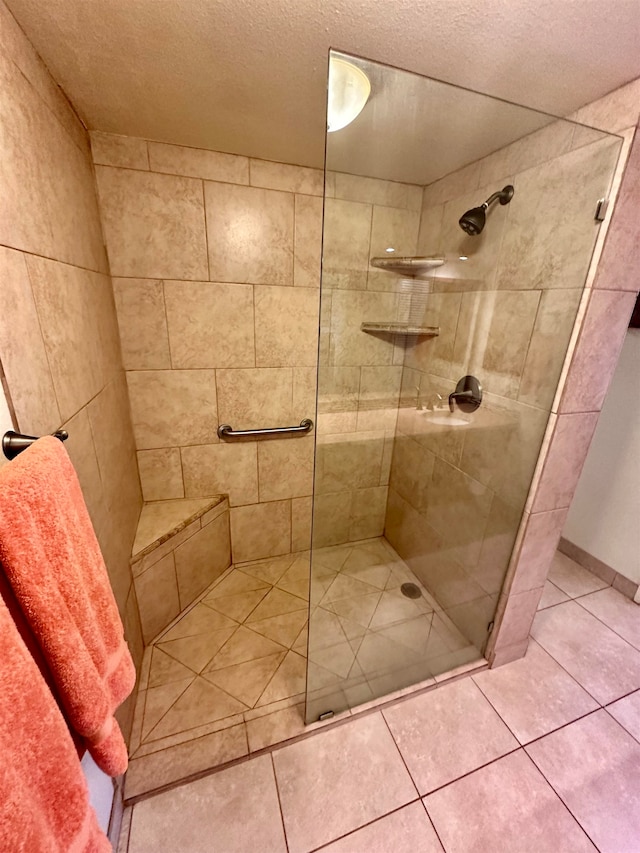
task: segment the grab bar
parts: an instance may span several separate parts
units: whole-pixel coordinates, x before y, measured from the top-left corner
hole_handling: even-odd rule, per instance
[[[12,430],[6,432],[2,439],[2,450],[6,458],[12,460],[20,453],[36,441],[38,440],[38,436],[32,436],[18,433]],[[67,431],[63,430],[59,430],[52,434],[61,441],[66,441],[69,436]]]
[[[234,430],[229,424],[220,425],[217,430],[217,435],[222,439],[252,437],[268,436],[307,433],[313,428],[313,421],[308,418],[301,420],[300,426],[268,428],[241,430]]]

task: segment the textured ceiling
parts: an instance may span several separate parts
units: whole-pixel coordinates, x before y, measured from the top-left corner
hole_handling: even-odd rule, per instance
[[[563,116],[640,75],[640,0],[331,0],[46,0],[5,0],[89,128],[313,166],[323,165],[327,50],[330,46]],[[403,123],[387,110],[385,132],[402,131]],[[498,122],[489,149],[505,144]],[[464,130],[458,124],[455,139]],[[474,127],[482,116],[474,115]]]

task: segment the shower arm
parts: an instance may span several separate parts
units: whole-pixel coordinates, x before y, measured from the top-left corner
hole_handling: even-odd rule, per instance
[[[509,193],[504,190],[493,192],[493,194],[480,206],[486,209],[498,199],[502,205],[507,204],[510,200],[513,194],[512,190],[510,193]]]

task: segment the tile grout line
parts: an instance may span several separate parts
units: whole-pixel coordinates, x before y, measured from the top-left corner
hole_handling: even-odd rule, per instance
[[[308,853],[318,853],[337,842],[348,838],[361,830],[376,824],[392,815],[396,814],[409,806],[420,803],[420,796],[415,799],[411,800],[406,803],[387,812],[343,834],[324,843],[318,847],[312,848]]]
[[[625,725],[618,720],[609,710],[610,706],[606,706],[601,709],[606,712],[611,719],[621,728],[634,740],[640,745],[640,736],[635,735],[627,729]],[[623,698],[628,698],[626,697],[620,697]],[[618,700],[614,700],[617,702]]]
[[[573,599],[583,610],[594,618],[624,642],[631,648],[635,650],[640,653],[640,649],[627,639],[614,628],[605,622],[597,615],[583,606],[577,598]],[[588,593],[581,596],[578,598],[585,598],[589,596],[604,591],[602,590],[597,590],[592,593]],[[613,590],[617,592],[622,598],[626,598],[617,590]],[[608,589],[613,589],[613,587],[607,587]]]
[[[383,720],[402,763],[414,787],[419,799],[421,795],[416,782],[413,777],[397,742],[394,736],[390,726],[382,710],[379,711],[382,720]]]
[[[284,816],[276,769],[275,766],[274,755],[271,751],[270,756],[271,765],[276,792],[282,827],[286,850],[289,853],[289,845]],[[250,756],[249,745],[247,740],[247,746]]]
[[[585,836],[598,852],[600,850],[589,835],[584,827],[577,817],[544,773],[532,756],[524,749],[525,753],[543,779],[559,800],[564,806],[568,813],[583,832]]]
[[[443,851],[447,852],[443,841],[436,827],[435,823],[428,810],[425,801],[424,796],[420,801],[429,822],[432,827],[435,834],[441,846]]]

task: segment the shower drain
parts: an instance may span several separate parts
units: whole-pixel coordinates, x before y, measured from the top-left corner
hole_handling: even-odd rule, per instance
[[[420,598],[422,594],[419,588],[416,584],[409,582],[402,584],[400,589],[403,595],[411,599],[415,599]]]

